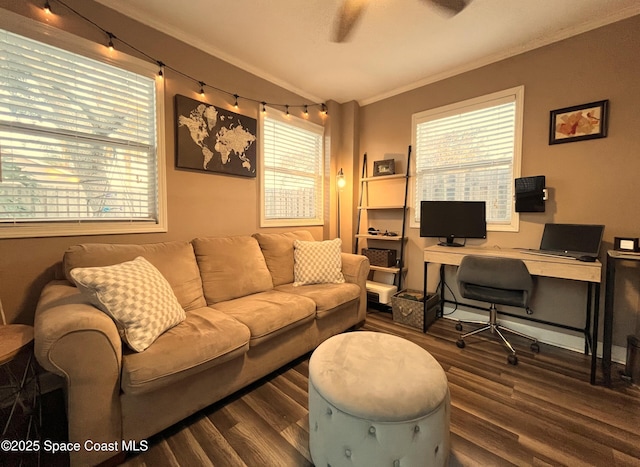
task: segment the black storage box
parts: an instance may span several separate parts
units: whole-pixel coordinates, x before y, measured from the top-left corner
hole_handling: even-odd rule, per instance
[[[409,290],[404,290],[399,292],[392,297],[392,313],[394,322],[422,330],[427,328],[435,319],[440,307],[440,298],[439,294],[428,294],[426,300],[426,327],[424,327],[425,318],[424,307],[424,296],[421,291]]]
[[[396,250],[373,248],[367,249],[362,249],[362,254],[368,258],[371,265],[375,266],[386,267],[392,267],[396,266],[396,257],[397,253]]]

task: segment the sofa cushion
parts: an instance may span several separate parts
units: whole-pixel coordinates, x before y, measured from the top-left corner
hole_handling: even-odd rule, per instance
[[[257,233],[253,235],[257,240],[261,248],[268,268],[271,273],[274,286],[292,283],[294,280],[294,248],[293,244],[295,240],[311,241],[315,240],[309,231],[300,230],[298,231],[273,234]]]
[[[219,302],[269,290],[273,288],[273,282],[257,240],[249,236],[237,236],[218,238],[198,238],[193,241],[195,252],[201,275],[205,299],[209,306]]]
[[[129,353],[123,356],[122,380],[121,385],[124,392],[130,394],[142,394],[168,385],[196,373],[243,355],[248,350],[250,333],[248,328],[226,314],[212,308],[204,307],[186,312],[186,319],[182,322],[162,335],[145,352],[137,354]]]
[[[143,257],[139,257],[134,260],[115,265],[101,267],[75,268],[70,271],[70,275],[82,293],[98,308],[109,315],[115,322],[121,337],[132,350],[142,352],[148,347],[166,330],[178,324],[185,319],[185,313],[176,298],[169,284],[159,271]]]
[[[341,271],[342,267],[341,248],[341,239],[337,239],[318,242],[312,241],[312,242],[297,240],[294,241],[294,286],[309,284],[326,283],[341,283],[346,282]]]
[[[226,313],[248,327],[251,333],[251,346],[256,345],[295,327],[315,319],[315,303],[307,297],[272,290],[218,303],[214,307]]]
[[[71,269],[78,267],[95,267],[112,265],[132,260],[141,255],[157,268],[167,280],[181,306],[186,310],[198,308],[206,305],[203,293],[201,278],[192,245],[188,242],[175,241],[170,242],[147,244],[107,244],[97,243],[72,246],[64,253],[63,265],[65,276],[69,281],[73,282],[70,273]]]
[[[325,314],[329,313],[341,306],[358,299],[360,295],[360,288],[357,284],[349,283],[341,283],[339,284],[319,284],[307,285],[303,287],[294,286],[293,284],[285,284],[277,287],[276,290],[309,298],[314,301],[316,308],[316,313],[318,318],[322,318]]]

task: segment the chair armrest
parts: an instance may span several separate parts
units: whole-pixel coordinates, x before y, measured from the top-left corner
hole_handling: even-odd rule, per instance
[[[66,384],[68,428],[69,442],[79,442],[83,447],[86,440],[97,442],[110,442],[121,439],[120,379],[122,360],[122,342],[112,319],[92,305],[67,281],[53,281],[44,287],[37,306],[34,327],[35,355],[42,368],[65,378]],[[77,453],[71,453],[71,464],[95,464],[104,460],[105,453],[85,451],[84,447]]]
[[[362,255],[347,253],[342,253],[342,272],[346,282],[354,283],[360,286],[360,301],[358,313],[359,320],[363,322],[366,318],[367,304],[366,282],[370,268],[370,263],[368,258]]]

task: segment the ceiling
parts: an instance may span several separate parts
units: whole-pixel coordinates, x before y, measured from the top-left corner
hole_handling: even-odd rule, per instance
[[[340,103],[355,100],[363,105],[569,37],[640,13],[640,2],[636,0],[466,0],[468,7],[453,17],[425,0],[371,0],[346,41],[342,43],[331,42],[331,36],[342,0],[96,0],[124,14],[315,102],[321,102],[332,99]],[[127,36],[123,32],[113,31],[117,35]]]

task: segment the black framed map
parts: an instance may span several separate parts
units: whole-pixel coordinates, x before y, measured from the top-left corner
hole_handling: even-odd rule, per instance
[[[256,177],[256,146],[257,120],[202,102],[180,95],[175,95],[176,126],[176,166],[180,168],[194,169],[211,172],[249,177]]]

